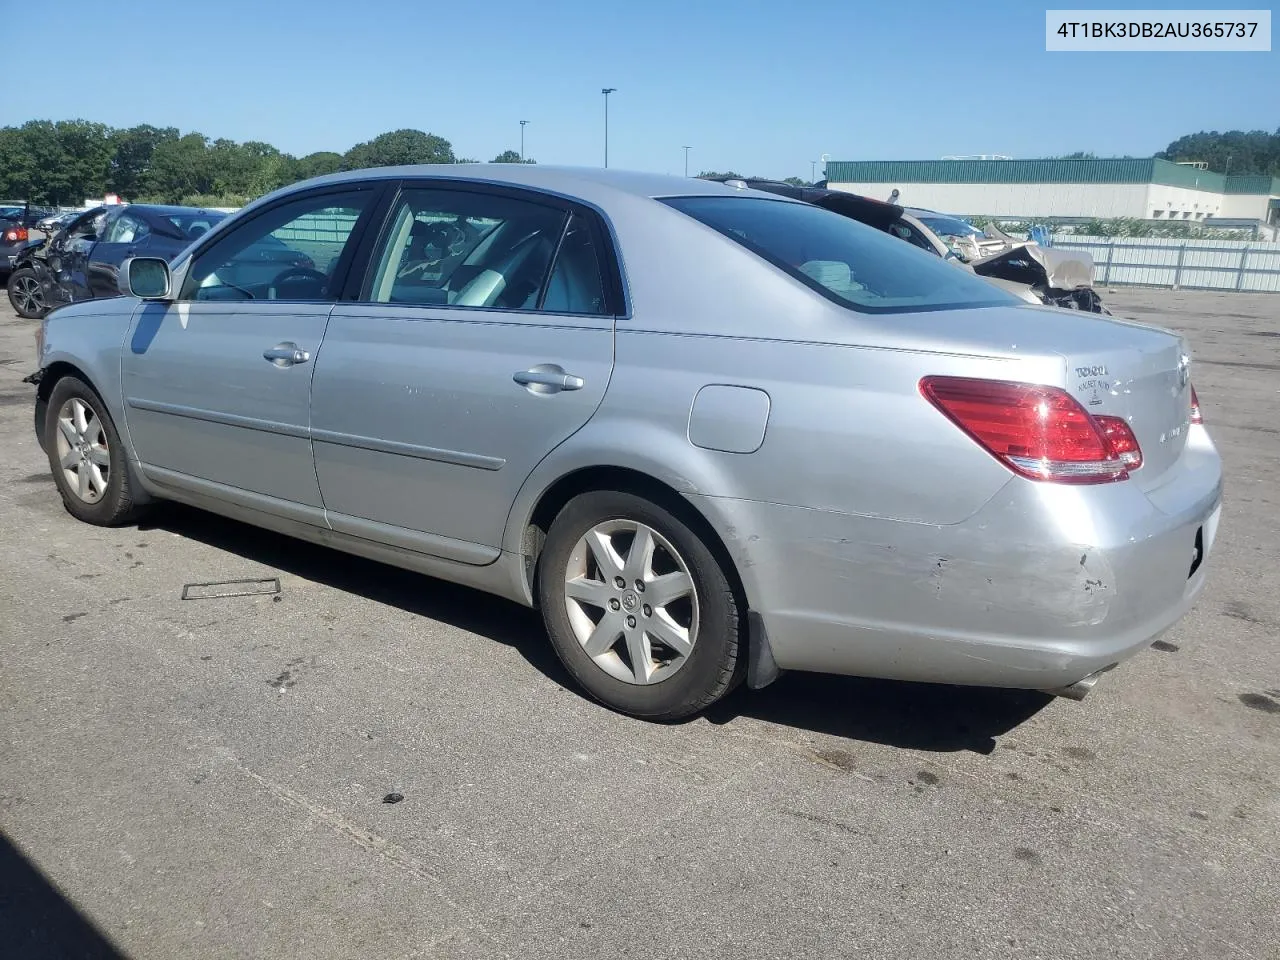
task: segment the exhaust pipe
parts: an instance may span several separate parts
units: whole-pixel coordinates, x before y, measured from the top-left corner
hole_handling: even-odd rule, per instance
[[[1055,696],[1073,700],[1078,702],[1084,700],[1103,674],[1115,668],[1116,664],[1111,664],[1071,684],[1056,688],[1046,689],[1041,692]]]

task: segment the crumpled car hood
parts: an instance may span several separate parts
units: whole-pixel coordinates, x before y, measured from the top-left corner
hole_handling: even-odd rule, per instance
[[[1093,257],[1088,252],[1041,247],[1035,244],[1025,244],[973,262],[969,264],[977,274],[1057,290],[1073,290],[1092,287],[1094,267]]]

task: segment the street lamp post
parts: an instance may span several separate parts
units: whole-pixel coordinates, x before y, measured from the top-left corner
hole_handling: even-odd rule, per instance
[[[602,94],[604,98],[604,167],[608,168],[608,97],[612,92],[616,92],[616,88],[602,88]]]
[[[684,154],[684,176],[688,178],[688,160],[691,147],[686,145],[682,147]]]
[[[529,121],[525,120],[519,120],[520,128],[520,162],[524,163],[524,145],[525,127]]]
[[[817,161],[811,160],[811,177],[810,184],[816,182],[816,165]]]

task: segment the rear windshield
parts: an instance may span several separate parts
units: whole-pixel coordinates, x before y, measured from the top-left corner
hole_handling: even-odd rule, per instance
[[[1021,301],[954,264],[930,255],[891,235],[813,205],[749,197],[701,196],[672,198],[662,201],[725,235],[837,303],[861,312],[889,313],[1016,305]]]

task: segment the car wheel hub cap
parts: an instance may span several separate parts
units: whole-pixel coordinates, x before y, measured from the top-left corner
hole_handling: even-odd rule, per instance
[[[572,551],[563,578],[565,607],[575,639],[594,663],[612,677],[625,683],[645,685],[661,682],[680,670],[688,661],[696,643],[699,626],[699,601],[687,563],[670,542],[654,529],[636,521],[617,519],[596,524],[579,540]]]
[[[74,397],[67,400],[58,411],[57,424],[56,451],[63,480],[68,490],[81,501],[91,504],[99,502],[105,494],[110,480],[110,453],[106,434],[101,420],[87,402],[80,398]]]

